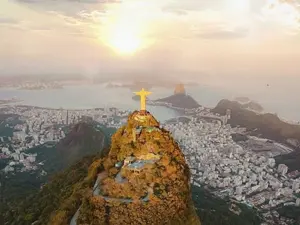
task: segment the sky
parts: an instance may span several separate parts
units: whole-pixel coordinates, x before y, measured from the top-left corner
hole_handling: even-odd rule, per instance
[[[82,74],[89,77],[98,76],[124,77],[134,74],[141,77],[175,77],[180,79],[217,85],[224,85],[257,84],[257,81],[282,83],[289,79],[294,83],[300,81],[300,67],[298,62],[300,58],[300,0],[294,0],[122,0],[1,0],[0,5],[0,76],[25,75],[37,75],[46,76],[50,74],[57,74],[62,76],[66,74]]]

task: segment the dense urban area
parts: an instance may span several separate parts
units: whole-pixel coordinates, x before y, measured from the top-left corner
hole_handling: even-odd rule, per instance
[[[276,165],[274,156],[288,153],[294,150],[274,141],[247,135],[247,139],[240,141],[234,141],[233,135],[246,136],[243,128],[233,128],[226,122],[230,117],[230,109],[224,117],[212,113],[207,109],[200,107],[196,109],[187,111],[185,115],[165,122],[161,125],[171,132],[180,145],[190,167],[192,175],[192,184],[208,188],[216,195],[223,198],[229,197],[234,201],[244,203],[250,207],[256,207],[262,215],[266,224],[290,224],[290,220],[279,217],[277,210],[281,206],[291,205],[300,206],[300,180],[298,171],[288,171],[288,167],[283,164]],[[115,108],[102,108],[87,110],[48,109],[28,106],[10,106],[1,108],[3,113],[10,115],[9,120],[5,120],[1,126],[12,129],[13,133],[12,137],[1,137],[1,148],[0,159],[7,160],[7,164],[2,171],[7,174],[11,174],[33,170],[38,170],[43,163],[36,160],[37,153],[33,154],[25,153],[25,150],[47,143],[56,143],[66,136],[64,129],[65,125],[74,124],[83,120],[92,120],[109,127],[118,128],[126,122],[129,111],[120,111]],[[47,172],[41,170],[41,176]],[[238,209],[235,213],[239,214]],[[11,121],[18,120],[18,122]]]

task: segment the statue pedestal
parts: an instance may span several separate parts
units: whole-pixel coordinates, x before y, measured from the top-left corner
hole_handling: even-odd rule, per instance
[[[139,114],[145,116],[147,113],[147,111],[145,110],[141,110],[140,109]]]

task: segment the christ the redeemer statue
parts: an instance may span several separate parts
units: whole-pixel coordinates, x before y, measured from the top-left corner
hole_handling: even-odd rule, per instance
[[[142,90],[138,92],[135,92],[133,93],[140,96],[140,100],[141,108],[140,110],[145,112],[146,110],[146,96],[151,95],[149,94],[153,93],[145,90],[144,89],[143,87]]]

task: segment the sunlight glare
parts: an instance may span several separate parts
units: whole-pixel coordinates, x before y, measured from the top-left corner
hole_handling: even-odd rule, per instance
[[[131,30],[127,29],[124,27],[122,28],[118,28],[112,36],[110,43],[111,46],[116,49],[121,53],[128,54],[135,53],[133,52],[137,51],[141,44],[141,38]]]
[[[133,0],[121,3],[115,8],[109,8],[110,15],[106,19],[102,29],[100,38],[103,43],[113,49],[116,53],[121,54],[133,54],[142,49],[147,47],[151,41],[147,36],[150,32],[150,24],[153,20],[153,15],[149,14],[154,12],[155,8],[153,8],[154,4],[149,1],[142,2],[140,1]]]
[[[296,6],[289,3],[283,2],[279,0],[268,0],[267,6],[263,8],[262,12],[266,19],[274,21],[279,24],[286,27],[286,28],[295,29],[299,29],[300,15],[300,14]]]

